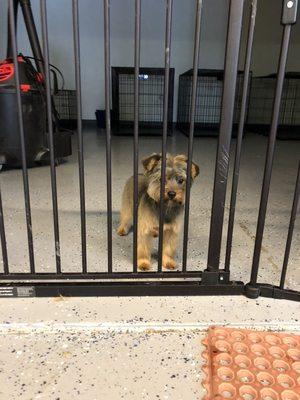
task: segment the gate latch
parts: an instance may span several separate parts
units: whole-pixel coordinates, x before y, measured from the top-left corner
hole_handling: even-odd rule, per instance
[[[207,285],[217,285],[228,284],[230,280],[230,276],[229,271],[221,270],[217,270],[213,271],[207,269],[202,272],[201,281],[201,283]]]
[[[282,24],[285,25],[291,25],[296,23],[297,17],[298,0],[284,0],[283,5],[282,20]]]

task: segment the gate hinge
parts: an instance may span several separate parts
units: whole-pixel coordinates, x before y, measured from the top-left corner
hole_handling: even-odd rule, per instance
[[[249,282],[246,286],[245,284],[245,294],[248,298],[255,299],[259,297],[261,293],[261,290],[259,286],[258,285],[254,285],[250,283]]]

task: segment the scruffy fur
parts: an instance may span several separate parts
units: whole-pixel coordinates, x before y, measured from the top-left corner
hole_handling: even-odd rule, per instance
[[[158,236],[159,232],[160,196],[161,174],[161,155],[155,153],[143,160],[144,174],[138,174],[138,268],[141,270],[149,270],[151,266],[151,255],[153,238]],[[164,268],[172,270],[176,268],[175,256],[181,225],[181,218],[184,207],[187,172],[187,157],[183,155],[178,155],[174,156],[167,154],[166,161],[166,181],[164,197],[165,216],[164,223],[163,248],[163,256],[162,263]],[[132,176],[126,183],[123,191],[120,224],[118,230],[118,234],[122,236],[127,235],[132,225],[133,215],[133,192],[134,182]],[[191,172],[191,184],[199,173],[199,167],[194,163],[192,163]]]

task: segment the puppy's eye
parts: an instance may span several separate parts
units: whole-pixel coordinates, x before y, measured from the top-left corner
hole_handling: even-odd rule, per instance
[[[182,184],[184,181],[185,180],[181,177],[179,177],[178,179],[177,177],[177,182],[178,184]]]

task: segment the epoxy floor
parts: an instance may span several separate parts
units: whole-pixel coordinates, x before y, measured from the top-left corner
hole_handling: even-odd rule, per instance
[[[201,344],[197,346],[200,336],[193,332],[159,332],[155,333],[141,332],[136,333],[108,332],[80,332],[35,333],[34,341],[39,341],[46,347],[40,348],[33,345],[33,339],[32,335],[13,335],[4,340],[5,346],[1,357],[10,373],[2,374],[0,381],[2,388],[0,392],[3,398],[18,399],[72,399],[76,398],[93,400],[110,399],[196,399],[205,392],[201,387],[200,376],[200,360],[194,356],[202,350]],[[16,374],[16,368],[24,371]],[[10,390],[15,387],[14,395]],[[4,336],[0,336],[1,343]]]
[[[0,399],[25,400],[43,399],[50,400],[71,400],[75,398],[82,400],[122,399],[131,400],[154,400],[158,399],[187,400],[203,399],[205,391],[201,384],[204,377],[201,367],[204,361],[201,355],[204,349],[201,342],[209,325],[225,325],[278,331],[284,330],[300,334],[300,305],[294,302],[267,299],[249,300],[243,297],[187,297],[117,298],[106,298],[3,299],[0,304]]]
[[[259,274],[260,281],[278,284],[283,257],[300,149],[300,142],[277,141],[274,167]],[[261,135],[247,134],[244,141],[232,255],[232,278],[238,280],[248,281],[251,267],[267,139]],[[107,267],[106,204],[105,147],[104,133],[94,128],[86,128],[84,132],[84,143],[86,194],[87,241],[88,267],[90,271],[105,271]],[[192,189],[188,257],[188,269],[206,269],[215,158],[217,142],[215,138],[195,138],[194,151],[194,160],[200,165],[200,174]],[[62,265],[63,271],[81,271],[81,261],[79,193],[76,141],[75,136],[73,141],[74,149],[73,156],[57,168],[58,199]],[[53,223],[49,166],[29,169],[34,243],[36,267],[37,271],[55,271],[55,258],[53,236]],[[22,175],[20,170],[1,171],[1,182],[8,248],[9,265],[12,271],[29,271],[29,267],[23,196]],[[115,271],[130,271],[132,259],[132,234],[121,238],[116,235],[122,189],[126,180],[132,173],[133,157],[133,139],[128,137],[113,137],[112,144],[113,208],[113,262]],[[298,217],[296,224],[287,277],[287,287],[294,289],[300,289],[300,234]],[[161,139],[153,137],[140,137],[140,158],[155,152],[159,152],[161,148]],[[178,132],[167,140],[170,153],[187,153],[187,138]],[[223,264],[226,239],[228,208],[230,191],[228,189],[223,236],[223,243],[221,265]],[[181,245],[178,254],[178,263],[180,268]],[[155,257],[152,269],[156,268]],[[229,189],[231,182],[230,174]]]

